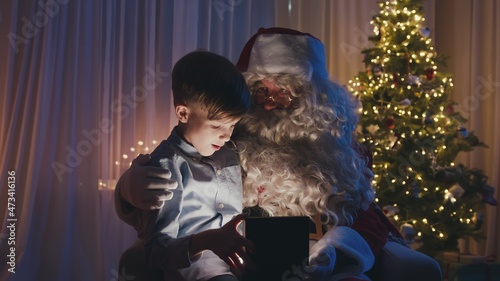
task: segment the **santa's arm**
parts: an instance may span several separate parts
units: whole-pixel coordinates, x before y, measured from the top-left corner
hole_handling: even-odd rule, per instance
[[[399,232],[381,212],[376,204],[372,203],[367,210],[358,210],[357,213],[356,219],[351,228],[353,229],[365,239],[369,245],[375,258],[377,258],[380,252],[388,240],[389,232],[396,236],[399,236]]]
[[[141,154],[132,161],[131,166],[123,173],[118,182],[115,189],[115,210],[120,219],[132,226],[137,227],[139,217],[143,210],[147,211],[161,208],[166,200],[170,200],[173,194],[172,190],[177,187],[177,181],[171,179],[171,171],[160,167],[152,166],[147,165],[151,158],[149,154]]]

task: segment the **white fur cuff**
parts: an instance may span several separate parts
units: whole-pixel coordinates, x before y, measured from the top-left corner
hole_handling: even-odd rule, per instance
[[[314,277],[320,280],[331,280],[333,281],[348,277],[355,277],[370,280],[363,274],[373,267],[375,260],[374,256],[367,242],[355,231],[349,227],[339,226],[330,230],[315,244],[310,249],[310,253],[309,262],[311,267],[309,271]],[[342,268],[337,269],[335,275],[331,276],[336,260],[338,250],[346,256],[356,261]],[[328,274],[331,277],[327,278]]]

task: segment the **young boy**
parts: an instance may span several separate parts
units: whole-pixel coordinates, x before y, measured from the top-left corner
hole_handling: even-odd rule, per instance
[[[238,280],[231,272],[230,267],[242,269],[244,263],[252,264],[245,252],[245,248],[253,249],[253,244],[238,233],[237,226],[245,218],[242,214],[242,181],[241,170],[236,152],[229,144],[234,126],[250,108],[250,95],[244,79],[232,63],[223,57],[209,52],[197,51],[184,56],[175,64],[172,74],[172,84],[175,112],[179,122],[166,140],[162,141],[152,153],[149,165],[168,169],[178,184],[170,201],[157,210],[142,211],[136,227],[139,238],[145,241],[146,264],[150,267],[163,269],[166,280],[171,280],[175,276],[181,276],[185,280]]]

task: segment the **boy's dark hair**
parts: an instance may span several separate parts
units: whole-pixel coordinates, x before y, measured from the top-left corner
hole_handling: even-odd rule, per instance
[[[188,54],[181,58],[174,66],[172,73],[172,87],[175,106],[180,105],[189,105],[195,103],[199,104],[202,109],[207,110],[209,119],[235,118],[240,117],[249,111],[251,102],[250,95],[247,85],[242,75],[229,60],[217,54],[205,51],[196,51]]]

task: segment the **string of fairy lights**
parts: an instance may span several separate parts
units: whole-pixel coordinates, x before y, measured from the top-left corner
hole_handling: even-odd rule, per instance
[[[128,160],[129,159],[131,159],[141,153],[148,153],[150,152],[150,148],[144,141],[140,140],[137,142],[137,146],[133,147],[130,147],[130,153],[123,153],[120,160],[116,160],[114,164],[118,166],[122,164],[122,161],[129,161],[128,165],[130,165],[132,160]],[[152,139],[151,143],[154,148],[157,144],[157,141]]]
[[[151,148],[146,141],[139,140],[135,145],[129,148],[127,152],[122,152],[114,162],[115,169],[114,174],[119,177],[124,171],[124,170],[128,168],[135,157],[140,154],[146,154],[151,153]],[[99,190],[108,189],[114,190],[117,181],[117,177],[112,177],[109,179],[99,179],[98,184]],[[158,144],[157,140],[152,140],[149,144],[154,148]]]

